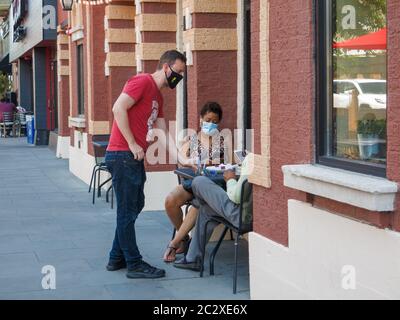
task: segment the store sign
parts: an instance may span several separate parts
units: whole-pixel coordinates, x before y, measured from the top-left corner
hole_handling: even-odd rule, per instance
[[[13,29],[13,33],[14,37],[13,38],[14,42],[17,42],[22,40],[26,35],[26,29],[23,25],[22,23],[27,11],[27,0],[13,0],[12,5],[12,11],[14,24]]]
[[[14,23],[14,27],[19,25],[23,19],[26,13],[27,6],[26,4],[26,0],[13,0],[12,6],[13,18]]]

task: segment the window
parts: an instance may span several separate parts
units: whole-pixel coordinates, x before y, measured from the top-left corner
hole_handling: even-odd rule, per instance
[[[350,0],[318,0],[317,31],[318,74],[317,78],[318,108],[318,163],[358,172],[381,176],[386,176],[386,152],[387,148],[386,129],[387,97],[387,54],[386,47],[387,43],[386,20],[387,0],[372,0],[368,1]]]
[[[84,67],[83,63],[84,59],[83,50],[83,46],[82,44],[77,46],[77,75],[78,105],[78,113],[79,115],[83,115],[85,114],[84,103],[85,103],[84,98]]]
[[[251,88],[252,84],[251,79],[251,5],[249,0],[245,0],[244,3],[244,44],[243,42],[244,60],[243,66],[244,72],[244,106],[243,110],[244,128],[243,133],[244,149],[253,150],[252,140],[252,136],[249,136],[248,130],[252,129],[252,123],[251,94]]]

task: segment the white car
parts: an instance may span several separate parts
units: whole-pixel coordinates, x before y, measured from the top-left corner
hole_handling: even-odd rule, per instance
[[[351,104],[353,92],[355,91],[358,97],[358,107],[365,111],[370,109],[375,110],[379,110],[386,109],[387,99],[387,91],[386,80],[364,79],[348,79],[344,80],[334,80],[333,90],[334,94],[334,108],[348,108]]]

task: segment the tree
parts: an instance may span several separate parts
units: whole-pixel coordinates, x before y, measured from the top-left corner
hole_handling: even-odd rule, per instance
[[[337,42],[349,39],[373,32],[380,30],[386,26],[387,0],[333,0],[334,27],[336,28],[333,35],[333,40]],[[350,20],[355,18],[354,23],[348,23],[354,27],[346,28],[346,19]]]
[[[11,91],[11,82],[9,78],[9,75],[4,73],[0,73],[0,97],[5,97],[6,93],[9,91]]]

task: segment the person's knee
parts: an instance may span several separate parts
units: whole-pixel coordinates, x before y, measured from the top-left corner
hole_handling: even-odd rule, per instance
[[[192,188],[194,192],[198,192],[200,189],[208,184],[210,180],[206,177],[200,176],[194,179],[192,183]]]
[[[167,211],[175,207],[176,207],[176,197],[172,194],[170,194],[166,197],[165,202],[165,208]]]

